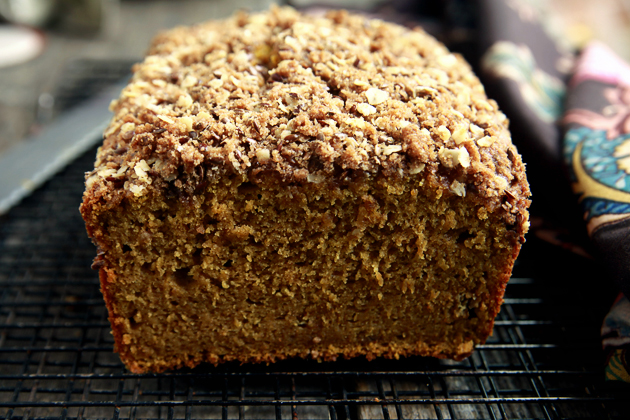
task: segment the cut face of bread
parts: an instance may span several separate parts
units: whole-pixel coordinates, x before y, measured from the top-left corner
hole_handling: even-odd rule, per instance
[[[305,17],[290,9],[274,9],[270,12],[173,30],[157,37],[146,60],[135,67],[134,78],[111,107],[115,114],[97,158],[94,171],[87,174],[82,216],[99,251],[96,261],[118,351],[132,372],[159,371],[206,362],[269,362],[290,357],[335,358],[419,355],[462,359],[490,335],[511,270],[528,226],[529,192],[523,164],[510,140],[506,119],[486,95],[467,64],[424,33],[335,11],[326,18]]]

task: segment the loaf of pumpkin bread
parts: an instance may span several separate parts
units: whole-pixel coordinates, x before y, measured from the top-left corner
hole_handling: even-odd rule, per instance
[[[134,67],[134,77],[111,107],[114,115],[96,159],[95,169],[87,174],[81,213],[99,253],[95,259],[118,353],[130,371],[138,373],[227,361],[270,362],[295,356],[328,361],[343,357],[394,357],[416,355],[462,359],[488,338],[528,225],[529,189],[521,159],[511,142],[507,121],[466,63],[425,32],[335,11],[324,17],[306,17],[287,7],[256,14],[238,13],[230,19],[170,30],[156,37],[144,61]]]

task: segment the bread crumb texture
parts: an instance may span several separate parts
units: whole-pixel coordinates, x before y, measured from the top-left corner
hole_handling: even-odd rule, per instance
[[[464,60],[418,28],[413,30],[336,10],[321,18],[301,15],[288,7],[257,14],[238,13],[230,19],[170,30],[157,36],[143,62],[135,65],[132,80],[110,107],[114,114],[96,158],[95,169],[86,175],[86,190],[81,208],[88,232],[99,248],[96,260],[118,352],[132,372],[156,371],[221,361],[268,362],[295,356],[335,361],[336,357],[421,355],[462,359],[490,334],[512,267],[528,227],[529,191],[523,164],[509,137],[508,123]]]

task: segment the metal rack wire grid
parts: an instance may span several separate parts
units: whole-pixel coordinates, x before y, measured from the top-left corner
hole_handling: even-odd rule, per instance
[[[610,301],[611,290],[596,280],[602,277],[595,262],[546,244],[531,234],[518,260],[491,338],[467,360],[456,362],[415,357],[398,360],[350,360],[327,363],[293,360],[267,366],[227,364],[218,367],[206,366],[161,374],[135,375],[126,370],[115,353],[106,310],[99,289],[97,273],[89,268],[96,251],[87,237],[78,209],[83,190],[83,173],[92,169],[95,150],[90,150],[4,216],[0,216],[0,412],[9,420],[41,419],[329,419],[616,419],[629,418],[630,388],[603,382],[599,327]]]
[[[597,278],[597,267],[591,261],[551,248],[533,238],[522,251],[491,339],[464,362],[454,362],[415,357],[405,359],[370,362],[354,360],[325,363],[290,361],[267,366],[229,364],[217,367],[208,366],[162,374],[135,375],[127,372],[114,352],[106,310],[100,294],[97,273],[89,268],[96,251],[85,234],[84,226],[77,209],[83,190],[83,173],[91,168],[95,150],[91,150],[0,219],[0,401],[6,419],[67,419],[118,418],[176,419],[216,418],[335,419],[488,418],[495,419],[624,418],[628,388],[612,388],[603,382],[598,330],[604,308],[592,304],[605,299],[589,279]]]

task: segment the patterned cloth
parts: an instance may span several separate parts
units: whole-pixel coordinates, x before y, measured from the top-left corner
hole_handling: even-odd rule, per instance
[[[595,42],[582,51],[574,68],[572,56],[549,28],[542,13],[527,0],[480,0],[480,27],[484,27],[482,43],[481,76],[491,96],[495,97],[510,120],[514,140],[528,165],[528,171],[535,203],[541,200],[549,204],[542,212],[553,217],[571,214],[571,199],[557,192],[570,190],[567,185],[567,177],[578,200],[583,220],[574,230],[586,231],[596,255],[608,269],[608,274],[618,285],[622,292],[604,321],[601,333],[606,356],[605,379],[630,382],[630,248],[630,67],[604,45]],[[566,71],[572,68],[573,73],[570,79]]]
[[[605,46],[594,42],[583,51],[570,84],[564,121],[566,128],[564,147],[564,157],[569,168],[573,190],[578,194],[588,233],[614,278],[626,296],[630,296],[630,67]]]
[[[566,112],[563,120],[566,130],[564,141],[564,155],[569,171],[574,192],[578,194],[588,233],[600,256],[625,295],[621,294],[605,319],[602,328],[603,346],[607,354],[606,369],[606,379],[630,382],[630,302],[626,296],[630,296],[630,66],[623,62],[605,45],[593,43],[582,52],[569,86]]]

